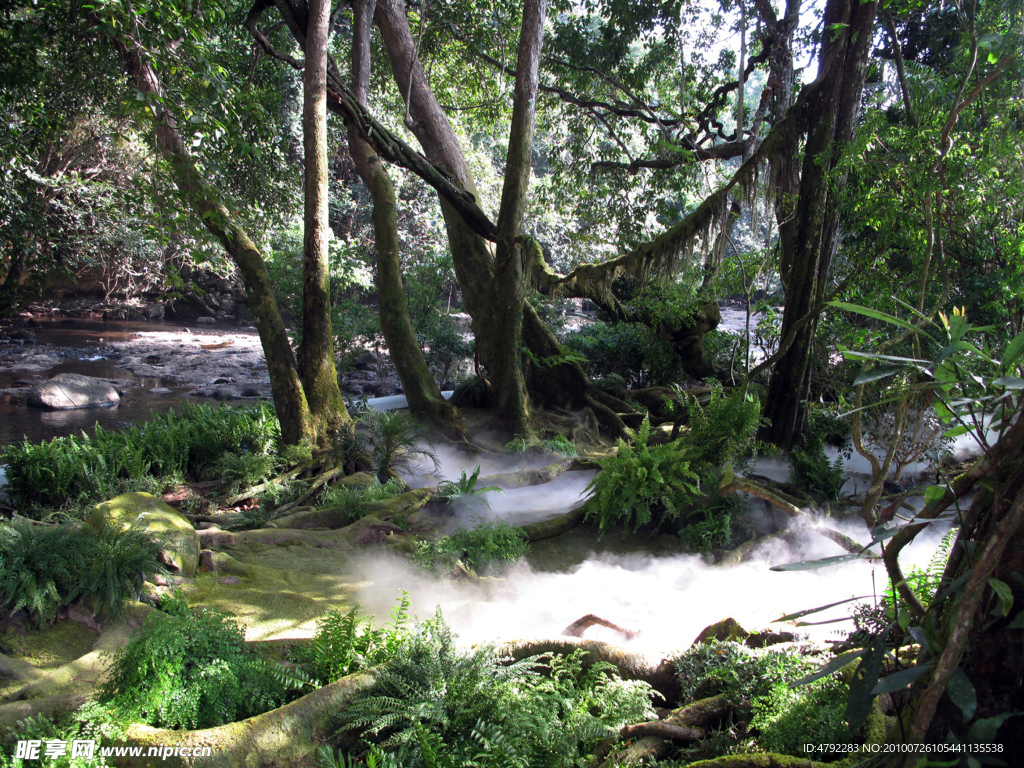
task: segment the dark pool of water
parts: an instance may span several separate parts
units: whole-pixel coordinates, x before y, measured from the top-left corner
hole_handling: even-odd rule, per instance
[[[134,386],[125,389],[120,403],[108,408],[60,411],[47,411],[20,404],[0,403],[0,448],[27,438],[31,443],[85,431],[90,433],[98,422],[103,429],[114,429],[149,419],[155,413],[164,413],[173,408],[180,411],[186,402],[197,403],[201,400],[183,397],[190,388],[176,385],[167,378],[135,378],[129,370],[117,367],[120,361],[108,344],[129,339],[137,332],[173,330],[184,327],[181,323],[76,321],[72,324],[52,320],[31,329],[37,342],[31,349],[45,353],[60,352],[64,362],[37,375],[46,380],[60,373],[75,373],[87,376],[135,381]],[[14,381],[34,379],[34,375],[27,373],[8,373],[0,371],[0,388],[12,387]],[[169,389],[170,393],[152,393],[153,388]],[[0,346],[1,359],[11,347]]]

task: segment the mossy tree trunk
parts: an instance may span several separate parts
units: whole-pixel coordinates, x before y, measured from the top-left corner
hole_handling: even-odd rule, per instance
[[[466,438],[468,434],[459,410],[443,397],[418,345],[408,312],[400,270],[397,205],[393,183],[380,158],[369,144],[361,138],[353,126],[348,133],[350,150],[361,178],[368,188],[372,199],[376,257],[376,283],[382,329],[413,415],[432,423],[449,437]],[[371,61],[370,52],[370,39],[374,0],[355,0],[352,51],[353,90],[360,103],[365,105],[368,94]]]
[[[334,338],[332,329],[329,266],[327,123],[327,46],[331,9],[328,0],[310,0],[306,30],[305,63],[303,74],[304,216],[303,295],[302,341],[299,353],[299,369],[319,443],[324,444],[330,431],[350,426],[350,419],[339,388],[334,356]]]
[[[523,347],[522,330],[525,299],[524,264],[531,255],[528,250],[539,246],[521,236],[521,228],[527,205],[541,52],[547,0],[525,0],[517,64],[511,128],[497,229],[498,238],[495,263],[495,323],[490,366],[496,394],[496,418],[516,434],[525,435],[530,433],[527,391],[522,369]]]
[[[825,8],[824,33],[819,54],[819,81],[814,97],[807,102],[808,128],[802,168],[798,180],[793,178],[783,160],[775,177],[780,188],[778,211],[781,248],[781,276],[786,299],[780,336],[785,339],[795,324],[824,299],[828,284],[829,271],[838,240],[840,213],[837,196],[846,181],[839,168],[843,151],[850,140],[859,114],[874,26],[876,1],[829,0]],[[807,412],[816,319],[800,327],[788,352],[774,366],[765,401],[765,416],[771,421],[760,437],[786,450],[799,441]],[[787,207],[787,189],[800,192],[795,211]],[[794,129],[788,139],[790,153],[797,153],[798,134]]]
[[[124,69],[134,87],[146,97],[153,116],[157,148],[171,166],[175,182],[183,201],[198,214],[207,230],[219,241],[239,270],[267,361],[276,410],[285,444],[295,444],[314,435],[313,421],[295,360],[262,255],[248,233],[220,200],[220,196],[199,175],[172,115],[162,106],[167,102],[164,89],[155,71],[142,54],[142,49],[138,42],[127,36],[107,36],[121,56]]]

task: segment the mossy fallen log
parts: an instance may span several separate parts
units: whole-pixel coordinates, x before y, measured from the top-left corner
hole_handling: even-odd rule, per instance
[[[146,753],[151,748],[163,748],[158,754],[114,758],[114,765],[126,768],[182,768],[194,766],[198,768],[254,768],[261,766],[280,768],[302,768],[314,765],[315,750],[334,729],[337,715],[355,695],[372,685],[374,678],[372,671],[363,671],[343,678],[282,707],[246,720],[198,731],[175,731],[136,724],[129,727],[124,737],[124,745],[142,747]]]

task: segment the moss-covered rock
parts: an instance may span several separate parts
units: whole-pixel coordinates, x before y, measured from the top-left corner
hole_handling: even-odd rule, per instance
[[[199,539],[193,526],[187,519],[159,498],[145,492],[134,492],[121,495],[96,506],[87,524],[97,529],[101,528],[104,521],[109,525],[126,528],[139,521],[146,532],[159,542],[161,549],[161,560],[167,567],[183,576],[193,577],[197,574],[200,547]]]
[[[734,619],[730,617],[722,620],[705,628],[694,641],[693,646],[710,643],[716,641],[728,641],[743,642],[750,634]]]

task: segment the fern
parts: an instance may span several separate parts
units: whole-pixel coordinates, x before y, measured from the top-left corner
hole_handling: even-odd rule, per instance
[[[790,458],[793,480],[796,485],[812,493],[819,494],[829,500],[835,501],[839,499],[843,485],[843,464],[841,456],[831,463],[826,456],[822,439],[815,434],[805,439],[805,446],[794,448]]]
[[[587,519],[595,519],[602,534],[609,528],[621,523],[627,532],[632,525],[633,532],[657,518],[656,523],[677,518],[692,498],[700,493],[698,475],[690,468],[693,451],[685,442],[679,441],[649,447],[650,423],[646,416],[638,431],[629,433],[633,440],[633,445],[620,438],[616,455],[599,461],[601,469],[587,488],[594,492],[586,504],[585,515]]]
[[[460,649],[440,613],[408,635],[389,663],[379,671],[373,687],[357,695],[342,717],[345,730],[363,734],[363,750],[383,752],[404,768],[470,768],[524,768],[531,766],[562,768],[584,765],[588,748],[628,722],[636,722],[650,717],[650,687],[644,682],[619,680],[609,665],[598,664],[586,669],[582,652],[566,658],[556,656],[545,666],[539,656],[514,662],[497,657],[490,646]]]

